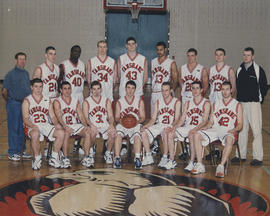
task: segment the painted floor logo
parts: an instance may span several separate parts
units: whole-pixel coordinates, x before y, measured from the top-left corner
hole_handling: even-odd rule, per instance
[[[182,215],[199,216],[203,215],[214,216],[218,215],[225,216],[229,215],[240,216],[256,216],[269,215],[269,199],[257,193],[237,186],[211,180],[196,178],[192,178],[187,176],[165,175],[138,172],[126,170],[104,169],[96,169],[94,170],[81,170],[68,173],[50,175],[45,177],[22,181],[17,183],[11,184],[0,189],[0,216],[23,215],[71,215],[91,215],[95,216],[104,215],[169,215]]]

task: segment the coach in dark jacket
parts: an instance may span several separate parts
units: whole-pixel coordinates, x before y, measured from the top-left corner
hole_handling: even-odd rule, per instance
[[[267,92],[267,81],[266,76],[264,70],[260,66],[255,63],[254,58],[254,49],[250,47],[244,48],[243,57],[243,62],[238,69],[236,73],[236,77],[237,99],[242,104],[243,108],[243,129],[239,134],[239,138],[238,142],[240,146],[240,151],[242,160],[245,161],[246,159],[249,125],[250,125],[252,130],[254,139],[252,145],[253,153],[252,151],[253,159],[249,165],[256,166],[262,165],[263,157],[262,132],[262,120],[261,105]],[[238,162],[240,158],[236,157],[232,159],[232,162]]]

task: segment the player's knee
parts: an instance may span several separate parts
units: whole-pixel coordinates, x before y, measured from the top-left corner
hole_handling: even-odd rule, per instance
[[[36,141],[37,140],[39,139],[40,135],[40,133],[38,129],[35,129],[30,132],[30,137],[31,139]]]

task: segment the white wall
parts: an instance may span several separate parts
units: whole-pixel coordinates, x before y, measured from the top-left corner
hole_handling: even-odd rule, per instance
[[[46,46],[51,45],[55,46],[57,50],[57,64],[69,57],[69,52],[72,45],[79,44],[82,48],[82,60],[85,62],[91,57],[96,54],[96,42],[105,37],[105,14],[103,8],[103,0],[0,0],[0,80],[13,66],[13,62],[14,54],[19,51],[25,51],[28,55],[27,68],[31,74],[36,66],[44,61],[44,50]],[[185,63],[186,59],[185,53],[188,48],[193,47],[198,49],[199,53],[199,62],[207,67],[211,66],[214,62],[214,52],[215,48],[222,47],[226,49],[227,53],[227,63],[236,68],[241,62],[242,49],[247,46],[251,46],[255,48],[255,56],[257,63],[261,64],[265,70],[269,81],[270,81],[270,58],[268,50],[270,50],[270,15],[269,11],[270,5],[270,0],[167,0],[170,14],[170,55],[175,56],[178,66]]]

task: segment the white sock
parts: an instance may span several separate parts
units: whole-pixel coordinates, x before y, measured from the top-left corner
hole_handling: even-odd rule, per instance
[[[140,158],[140,153],[135,153],[135,158]]]
[[[167,155],[163,155],[164,158],[167,158],[169,156]]]

